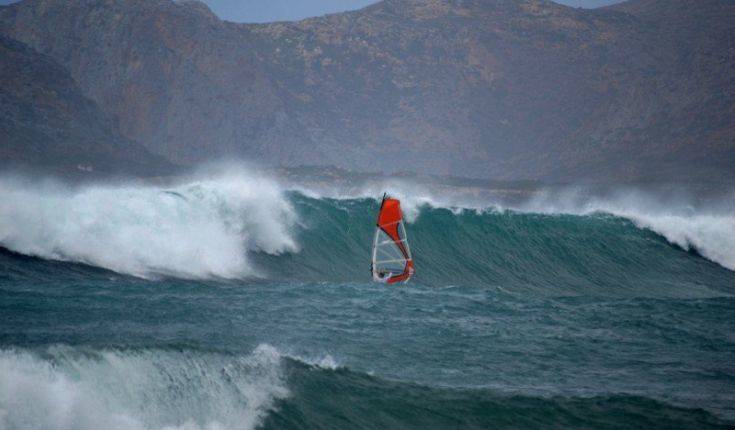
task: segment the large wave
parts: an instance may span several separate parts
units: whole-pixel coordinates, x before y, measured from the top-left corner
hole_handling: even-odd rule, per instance
[[[173,186],[160,186],[140,184],[67,186],[53,182],[35,182],[4,178],[0,183],[0,244],[15,252],[44,258],[80,262],[142,277],[152,277],[162,275],[190,278],[222,277],[233,278],[257,275],[247,258],[247,251],[256,250],[274,254],[298,250],[297,246],[289,231],[296,221],[296,213],[273,181],[242,173],[188,180]]]
[[[718,202],[710,203],[705,207],[696,207],[691,204],[692,197],[678,197],[663,201],[658,196],[635,190],[619,191],[605,197],[588,196],[579,190],[564,190],[560,192],[543,192],[520,206],[521,210],[543,213],[590,215],[597,213],[606,213],[631,220],[637,227],[650,230],[666,238],[669,242],[686,250],[695,250],[704,257],[728,269],[735,271],[735,195],[723,195]]]
[[[241,278],[254,276],[310,280],[360,280],[364,274],[374,214],[379,197],[384,190],[400,198],[409,221],[413,245],[417,248],[417,279],[432,283],[490,283],[498,285],[527,282],[543,284],[601,279],[605,274],[637,267],[640,272],[658,270],[676,275],[680,257],[653,248],[646,234],[632,234],[630,227],[653,231],[680,248],[692,250],[727,269],[735,270],[735,217],[731,208],[697,207],[658,200],[650,195],[628,191],[603,198],[568,192],[520,193],[523,199],[507,200],[508,190],[496,194],[392,180],[340,189],[323,184],[316,186],[285,184],[255,174],[229,171],[224,174],[194,177],[171,185],[114,184],[70,186],[0,178],[0,245],[14,252],[49,259],[79,262],[141,277],[171,276],[185,278]],[[625,224],[599,216],[606,213],[633,223]],[[610,285],[620,281],[611,275],[602,284]],[[691,266],[693,276],[700,276],[701,268]]]
[[[65,346],[54,346],[39,350],[10,348],[0,349],[0,429],[16,429],[205,430],[272,428],[545,428],[727,428],[731,424],[703,410],[678,407],[649,398],[626,394],[570,397],[553,396],[505,395],[485,389],[444,389],[379,378],[332,365],[325,366],[284,355],[270,345],[262,344],[246,356],[194,350],[138,349],[93,349]]]
[[[40,354],[26,350],[6,349],[0,351],[0,427],[6,429],[157,429],[185,430],[252,429],[259,425],[277,400],[290,395],[283,376],[280,353],[264,343],[247,356],[233,356],[192,351],[138,350],[80,350],[63,346],[51,347]]]
[[[689,196],[675,195],[664,198],[654,192],[645,192],[634,189],[624,189],[614,192],[607,192],[601,197],[584,188],[566,187],[536,191],[513,189],[482,190],[475,187],[444,187],[437,185],[432,186],[405,180],[390,179],[372,181],[349,187],[324,185],[312,186],[290,185],[305,195],[314,198],[328,197],[339,200],[362,198],[376,198],[386,191],[401,199],[408,221],[414,221],[424,207],[451,209],[455,214],[467,209],[476,211],[499,210],[509,210],[521,213],[530,213],[586,216],[604,213],[631,220],[637,227],[650,230],[664,237],[671,243],[684,249],[697,251],[702,256],[730,270],[735,270],[735,194],[721,193],[717,201],[695,207],[692,203],[696,198]]]

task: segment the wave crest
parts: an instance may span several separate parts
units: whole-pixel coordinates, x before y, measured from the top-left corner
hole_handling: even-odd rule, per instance
[[[88,185],[74,188],[52,183],[30,184],[10,179],[0,179],[0,244],[13,251],[44,258],[86,263],[122,273],[143,277],[170,276],[189,278],[234,278],[257,275],[247,259],[247,251],[255,250],[273,254],[295,251],[299,248],[289,230],[297,222],[295,212],[276,184],[269,180],[243,174],[231,174],[213,178],[192,180],[170,188],[150,185]]]
[[[279,400],[290,396],[283,374],[281,355],[270,345],[262,344],[247,356],[231,356],[216,354],[204,354],[193,351],[176,352],[159,350],[123,351],[111,350],[86,352],[63,346],[51,347],[40,356],[23,350],[8,349],[0,351],[0,428],[69,429],[186,429],[255,429]]]
[[[687,250],[694,249],[702,256],[730,270],[735,271],[735,209],[732,205],[733,197],[723,199],[722,204],[696,209],[688,202],[689,198],[681,198],[663,202],[655,196],[637,191],[619,192],[605,198],[595,197],[587,197],[578,190],[570,190],[559,193],[543,193],[521,207],[524,211],[552,214],[588,215],[601,212],[628,219],[638,228],[650,230],[662,236],[670,243]]]
[[[311,187],[292,185],[294,189],[311,198],[331,198],[342,200],[371,198],[378,199],[385,192],[400,199],[408,222],[415,222],[425,207],[449,209],[456,214],[466,211],[487,212],[503,212],[509,210],[521,213],[572,215],[592,215],[598,213],[605,213],[630,220],[636,227],[652,231],[662,236],[671,243],[687,250],[694,249],[702,256],[728,269],[735,270],[735,195],[723,193],[718,202],[696,208],[691,204],[698,199],[689,195],[669,195],[632,189],[620,189],[602,196],[584,188],[572,187],[539,190],[507,189],[486,189],[475,187],[430,186],[406,181],[392,179],[368,182],[358,186],[346,187]]]

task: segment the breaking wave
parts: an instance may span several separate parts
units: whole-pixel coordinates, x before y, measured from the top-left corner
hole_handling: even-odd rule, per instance
[[[529,203],[522,205],[522,209],[542,213],[573,214],[587,216],[599,213],[606,213],[631,220],[637,227],[650,230],[664,237],[669,242],[686,250],[694,250],[704,257],[730,270],[735,271],[735,205],[735,195],[724,197],[722,203],[703,208],[695,208],[685,200],[676,203],[664,202],[649,194],[636,191],[619,192],[605,198],[593,197],[585,198],[578,192],[570,191],[562,193],[546,193],[536,197]]]
[[[0,428],[15,429],[180,429],[184,430],[207,429],[252,429],[258,426],[277,400],[290,396],[282,372],[281,355],[272,347],[263,343],[248,356],[233,356],[193,351],[139,350],[81,350],[63,346],[51,347],[39,353],[13,349],[0,349]]]
[[[0,179],[0,244],[12,251],[41,258],[79,262],[141,277],[171,276],[187,278],[238,278],[258,275],[247,259],[247,253],[254,250],[275,254],[298,250],[297,246],[289,231],[297,219],[295,213],[277,185],[269,180],[243,174],[234,174],[218,177],[192,180],[171,187],[135,184],[66,186],[54,182],[30,183],[15,179]]]
[[[467,209],[479,212],[510,211],[525,214],[567,215],[592,216],[598,214],[607,214],[630,220],[639,228],[652,231],[662,236],[672,244],[687,250],[697,251],[701,256],[735,272],[735,194],[723,194],[716,203],[694,208],[691,202],[696,199],[691,196],[677,196],[662,198],[654,192],[647,192],[631,189],[608,193],[604,197],[596,196],[583,188],[566,188],[534,192],[519,190],[500,190],[488,193],[471,188],[465,189],[438,188],[426,185],[396,180],[387,180],[368,183],[353,187],[315,187],[294,186],[301,193],[314,199],[329,198],[338,200],[361,199],[374,199],[386,191],[401,199],[405,214],[409,222],[416,220],[423,208],[437,208],[450,209],[456,215]]]
[[[166,184],[142,183],[78,185],[0,178],[0,295],[0,391],[0,429],[148,429],[187,430],[340,428],[732,428],[732,374],[728,364],[735,278],[732,207],[664,200],[633,192],[602,197],[559,192],[484,195],[475,191],[396,182],[370,185],[338,193],[291,186],[259,175],[232,171],[216,176],[202,175]],[[370,282],[369,249],[382,190],[402,199],[417,270],[410,288],[385,288]],[[507,367],[521,356],[523,364]]]
[[[531,193],[520,202],[455,192],[393,181],[339,191],[287,185],[251,173],[231,173],[191,179],[172,185],[112,184],[69,186],[5,178],[0,180],[0,246],[17,253],[43,258],[82,263],[149,279],[163,276],[195,279],[259,277],[343,281],[362,279],[378,198],[383,190],[401,198],[411,229],[412,243],[417,251],[417,279],[429,283],[521,283],[524,279],[543,284],[604,277],[606,272],[634,269],[676,272],[675,262],[682,256],[652,245],[645,231],[652,231],[683,250],[689,250],[730,270],[735,270],[735,216],[730,208],[718,210],[661,202],[645,194],[629,192],[603,198],[579,196],[573,193]],[[609,285],[618,281],[611,278],[602,283]],[[702,268],[693,268],[695,278]]]
[[[730,424],[703,410],[678,407],[652,399],[630,395],[603,395],[595,397],[504,395],[485,389],[452,389],[432,388],[411,383],[386,380],[348,369],[316,365],[283,355],[270,345],[262,344],[245,356],[195,350],[137,349],[89,349],[66,346],[52,346],[42,350],[0,349],[0,428],[23,429],[198,430],[320,428],[519,428],[587,428],[591,426],[667,428],[726,428]]]

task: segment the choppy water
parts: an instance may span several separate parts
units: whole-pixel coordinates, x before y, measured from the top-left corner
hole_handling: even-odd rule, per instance
[[[724,428],[735,426],[735,279],[733,256],[735,222],[730,211],[655,209],[607,200],[574,206],[535,201],[508,210],[489,204],[482,210],[464,209],[400,189],[410,220],[408,230],[418,275],[407,286],[391,287],[370,283],[369,248],[378,201],[357,195],[326,198],[313,193],[288,191],[268,180],[240,177],[200,180],[169,187],[107,185],[70,187],[6,180],[0,181],[0,360],[0,429],[321,428]]]

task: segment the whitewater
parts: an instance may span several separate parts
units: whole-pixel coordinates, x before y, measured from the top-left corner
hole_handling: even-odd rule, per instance
[[[345,185],[297,182],[252,169],[232,168],[158,182],[119,181],[83,184],[5,175],[0,184],[0,429],[100,429],[411,428],[730,428],[735,422],[735,295],[735,215],[732,193],[702,202],[685,195],[663,195],[627,188],[599,194],[571,187],[518,192],[483,192],[471,187],[444,187],[392,178]],[[402,200],[417,271],[410,284],[392,289],[370,282],[369,251],[379,199],[385,191]]]
[[[293,191],[317,201],[326,198],[344,202],[366,199],[379,199],[386,190],[401,200],[409,222],[415,221],[423,209],[449,209],[458,214],[465,210],[480,212],[512,211],[529,214],[593,216],[597,214],[608,214],[630,220],[639,228],[651,230],[683,249],[697,251],[704,257],[730,270],[735,270],[735,209],[732,205],[695,211],[686,203],[666,204],[655,197],[632,191],[620,192],[606,199],[582,197],[578,191],[544,192],[533,195],[528,201],[512,206],[500,201],[487,201],[433,192],[427,188],[394,181],[381,181],[350,190],[319,189],[281,184],[275,179],[240,171],[217,176],[193,178],[171,186],[131,185],[97,185],[70,187],[51,181],[36,182],[10,178],[0,179],[0,196],[5,204],[0,209],[0,244],[9,250],[38,257],[84,263],[135,276],[173,276],[187,278],[239,278],[259,275],[246,258],[249,252],[262,252],[275,255],[298,252],[299,248],[293,231],[300,221],[286,193]],[[730,195],[723,202],[735,202],[735,196]]]
[[[256,274],[247,261],[247,251],[258,250],[276,254],[299,249],[287,230],[297,221],[293,209],[273,182],[246,176],[233,176],[192,181],[172,187],[159,187],[144,185],[94,185],[71,189],[57,183],[27,184],[17,180],[0,181],[0,196],[5,203],[0,210],[0,244],[13,251],[44,258],[78,262],[106,268],[117,272],[146,277],[167,275],[191,278],[223,277],[236,278]]]

